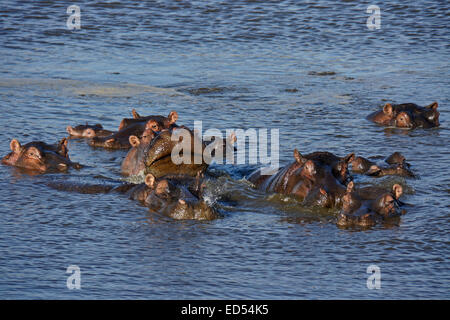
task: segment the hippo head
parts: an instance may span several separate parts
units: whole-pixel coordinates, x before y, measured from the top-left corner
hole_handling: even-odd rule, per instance
[[[337,221],[337,225],[343,227],[357,226],[360,227],[368,227],[372,226],[376,224],[376,218],[373,212],[362,213],[352,214],[341,212],[338,216]]]
[[[366,175],[374,177],[382,177],[388,175],[396,175],[398,176],[414,178],[415,174],[406,166],[408,165],[401,163],[403,164],[395,164],[391,165],[387,168],[382,168],[376,165],[372,165],[366,173]]]
[[[63,139],[56,147],[38,141],[28,143],[22,146],[17,139],[13,139],[10,143],[11,152],[1,160],[3,164],[9,165],[40,172],[57,171],[66,171],[70,165],[76,168],[82,167],[80,165],[73,163],[68,159],[67,148],[67,140]]]
[[[137,136],[131,135],[129,138],[129,142],[132,147],[129,151],[122,163],[121,168],[122,174],[126,176],[134,175],[138,174],[145,169],[145,158],[146,154],[145,152],[147,147],[155,135],[152,130],[145,130],[140,140]]]
[[[399,200],[403,193],[403,187],[399,184],[394,184],[392,188],[392,192],[391,192],[395,200]]]
[[[384,217],[390,217],[398,215],[398,208],[393,194],[391,193],[385,193],[377,198],[373,203],[372,206],[372,210],[378,214]]]
[[[402,154],[398,152],[395,152],[385,159],[385,162],[392,165],[395,164],[401,164],[405,165],[409,167],[409,165],[410,164],[406,163],[406,159]]]
[[[303,203],[304,205],[309,206],[316,206],[324,208],[329,208],[333,207],[334,202],[334,198],[332,194],[328,192],[325,188],[321,187],[315,189],[308,194]]]
[[[177,203],[174,207],[169,214],[172,218],[180,220],[184,219],[207,220],[212,220],[218,218],[218,213],[213,207],[209,206],[206,202],[202,200],[193,202],[191,201],[186,201],[180,198]]]
[[[352,171],[358,173],[364,173],[369,170],[370,166],[374,164],[369,160],[363,157],[361,157],[357,156],[359,157],[354,157],[351,161]]]
[[[434,126],[436,126],[436,127],[440,125],[439,121],[439,117],[440,113],[437,111],[438,105],[438,103],[437,102],[433,102],[433,103],[425,107],[425,111],[423,113],[424,118]]]
[[[92,138],[97,136],[97,132],[104,129],[103,128],[101,124],[90,125],[86,124],[87,125],[79,125],[75,127],[69,126],[66,129],[70,136],[81,138]]]
[[[395,118],[395,126],[401,128],[414,128],[414,121],[412,116],[409,112],[405,111],[400,111]]]
[[[353,179],[350,175],[348,168],[349,164],[353,162],[355,158],[355,153],[351,153],[346,156],[342,158],[337,163],[333,164],[332,168],[332,172],[334,176],[341,184],[346,185]]]

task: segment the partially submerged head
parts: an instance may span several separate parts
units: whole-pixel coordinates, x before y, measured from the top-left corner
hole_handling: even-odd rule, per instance
[[[63,139],[57,146],[51,146],[39,141],[36,141],[21,145],[17,139],[13,139],[10,143],[11,152],[1,160],[3,164],[4,164],[41,172],[56,171],[66,171],[71,166],[78,168],[82,166],[71,162],[68,157],[67,140]]]

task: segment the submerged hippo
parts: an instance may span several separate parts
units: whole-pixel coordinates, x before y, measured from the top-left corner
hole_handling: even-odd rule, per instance
[[[89,145],[96,147],[101,147],[111,149],[127,149],[131,148],[129,141],[129,137],[132,135],[140,137],[145,129],[146,123],[144,122],[140,122],[131,125],[110,135],[106,136],[101,136],[103,137],[96,136],[89,140]]]
[[[367,118],[371,121],[383,126],[389,126],[412,129],[420,127],[427,128],[437,127],[440,125],[439,121],[438,102],[434,102],[426,107],[421,107],[413,103],[409,103],[394,105],[386,103],[381,111],[377,111],[370,114]]]
[[[131,125],[138,123],[145,123],[149,121],[149,120],[153,120],[157,122],[161,129],[171,129],[177,127],[176,122],[178,119],[178,113],[175,111],[171,111],[167,117],[159,115],[142,116],[137,113],[135,109],[132,109],[133,118],[124,118],[121,122],[119,126],[119,131]]]
[[[341,198],[346,189],[345,185],[350,179],[348,172],[348,162],[353,159],[354,154],[352,153],[345,157],[339,157],[327,152],[317,152],[302,156],[295,148],[294,153],[295,161],[279,170],[274,175],[261,175],[259,170],[251,174],[247,179],[259,189],[268,192],[275,192],[295,196],[306,204],[315,204],[327,207],[339,207],[341,204]]]
[[[374,197],[371,196],[370,199],[363,199],[354,189],[353,185],[348,188],[346,193],[343,198],[343,206],[341,211],[338,216],[337,223],[340,226],[364,226],[362,227],[372,226],[379,222],[383,222],[393,218],[397,218],[406,212],[399,209],[402,204],[399,200],[403,192],[402,186],[395,184],[392,188],[392,192],[384,192]]]
[[[415,175],[410,169],[410,164],[406,162],[405,158],[400,152],[395,152],[385,159],[386,165],[379,165],[374,162],[367,159],[363,157],[354,157],[350,163],[352,172],[355,173],[363,174],[374,177],[382,177],[388,175],[396,175],[406,177],[415,177]]]
[[[104,137],[109,136],[115,133],[114,131],[107,130],[103,129],[103,125],[99,124],[92,125],[87,124],[85,125],[79,125],[74,127],[70,126],[67,127],[66,130],[69,134],[71,137],[80,138],[85,138]]]
[[[59,190],[91,194],[108,193],[117,193],[126,194],[130,199],[138,201],[147,207],[152,211],[178,220],[184,219],[203,220],[212,220],[219,217],[219,213],[202,199],[202,189],[201,178],[199,175],[197,178],[187,177],[177,179],[165,178],[156,179],[152,174],[146,174],[144,183],[136,184],[127,183],[113,184],[84,184],[61,182],[48,182],[47,185],[52,188]]]
[[[58,144],[54,145],[49,144],[39,141],[30,142],[22,146],[17,139],[13,139],[10,143],[11,152],[3,158],[1,162],[6,165],[14,166],[18,167],[43,173],[43,172],[66,171],[71,167],[78,169],[82,167],[80,164],[73,162],[69,159],[67,145],[67,139],[63,138]]]
[[[185,187],[176,184],[170,179],[161,178],[160,180],[153,179],[153,189],[145,200],[145,205],[151,210],[175,219],[180,220],[192,219],[197,220],[212,220],[218,218],[219,216],[218,212],[212,207],[208,205],[205,201],[196,197]]]

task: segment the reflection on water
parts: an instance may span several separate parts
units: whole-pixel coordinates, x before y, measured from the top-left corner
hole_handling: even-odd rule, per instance
[[[90,148],[83,139],[69,139],[70,159],[87,167],[60,174],[33,175],[16,168],[0,165],[0,298],[50,299],[109,298],[194,299],[223,298],[227,299],[376,298],[449,298],[450,275],[444,261],[449,252],[449,132],[446,123],[450,98],[446,85],[449,79],[447,16],[441,1],[420,1],[409,4],[397,1],[381,5],[381,30],[369,31],[365,25],[368,2],[341,2],[304,3],[289,1],[266,3],[249,1],[159,2],[80,2],[83,29],[75,32],[65,30],[66,5],[58,2],[8,1],[2,9],[0,85],[1,106],[0,157],[9,153],[9,140],[16,138],[25,143],[36,139],[52,143],[67,135],[66,125],[101,123],[105,129],[115,130],[122,118],[131,116],[132,107],[140,114],[164,114],[177,109],[180,124],[192,127],[194,120],[203,120],[203,129],[279,128],[281,165],[291,161],[294,147],[302,153],[327,150],[342,156],[351,152],[377,160],[396,151],[403,153],[420,179],[376,178],[375,185],[389,187],[398,182],[404,187],[407,213],[398,221],[369,228],[340,228],[335,224],[336,212],[304,208],[293,198],[259,192],[243,178],[257,167],[248,165],[212,165],[206,190],[209,203],[216,203],[224,218],[209,222],[172,221],[117,193],[81,193],[58,189],[64,183],[114,185],[129,180],[120,176],[120,165],[127,152]],[[364,119],[386,101],[394,103],[412,102],[423,105],[439,101],[441,128],[428,130],[405,130],[379,127]],[[366,289],[366,268],[373,263],[381,267],[382,291]],[[81,267],[82,291],[66,289],[66,267],[73,264]],[[354,181],[363,186],[375,181],[359,175]]]

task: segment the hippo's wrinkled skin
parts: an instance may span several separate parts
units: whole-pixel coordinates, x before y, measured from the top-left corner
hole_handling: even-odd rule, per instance
[[[124,118],[121,122],[119,126],[119,131],[131,125],[138,123],[145,123],[151,120],[155,120],[161,129],[171,129],[177,127],[176,122],[178,119],[178,113],[175,111],[171,111],[167,117],[162,116],[158,115],[142,116],[137,113],[135,109],[132,109],[133,118]]]
[[[100,124],[91,125],[85,124],[87,125],[79,125],[74,127],[70,126],[67,127],[66,130],[69,134],[71,137],[78,138],[85,138],[104,137],[109,136],[115,133],[115,132],[103,129],[103,126]]]
[[[343,198],[343,206],[341,211],[338,216],[337,223],[340,226],[359,226],[366,227],[375,225],[377,223],[386,221],[390,219],[399,217],[406,212],[399,209],[402,204],[399,199],[403,193],[403,189],[399,184],[395,184],[392,188],[391,192],[385,192],[372,194],[364,199],[360,195],[354,188],[354,186],[349,184],[347,191]]]
[[[405,158],[400,152],[396,152],[391,155],[384,160],[389,165],[378,165],[374,162],[367,159],[359,156],[352,159],[350,163],[352,172],[355,173],[363,174],[374,177],[382,177],[388,175],[394,175],[406,177],[415,177],[414,173],[410,169],[410,164],[406,162]]]
[[[67,145],[67,139],[63,138],[57,145],[52,145],[39,141],[30,142],[22,146],[17,139],[13,139],[10,143],[11,152],[0,161],[7,165],[14,166],[42,173],[47,172],[56,172],[67,171],[70,166],[77,169],[81,168],[81,165],[73,162],[69,159]]]
[[[268,192],[275,192],[295,196],[306,204],[317,205],[325,207],[340,207],[342,202],[341,199],[346,190],[345,184],[350,180],[348,173],[348,162],[352,160],[354,156],[353,153],[345,157],[339,157],[327,152],[317,152],[304,156],[294,149],[294,162],[282,168],[276,173],[270,176],[261,175],[259,170],[251,174],[247,179],[259,189]]]
[[[401,128],[412,129],[421,127],[426,129],[440,126],[439,120],[438,103],[434,102],[426,107],[421,107],[413,103],[409,103],[394,105],[386,103],[382,110],[371,113],[367,118],[371,121],[383,126],[389,126]]]

